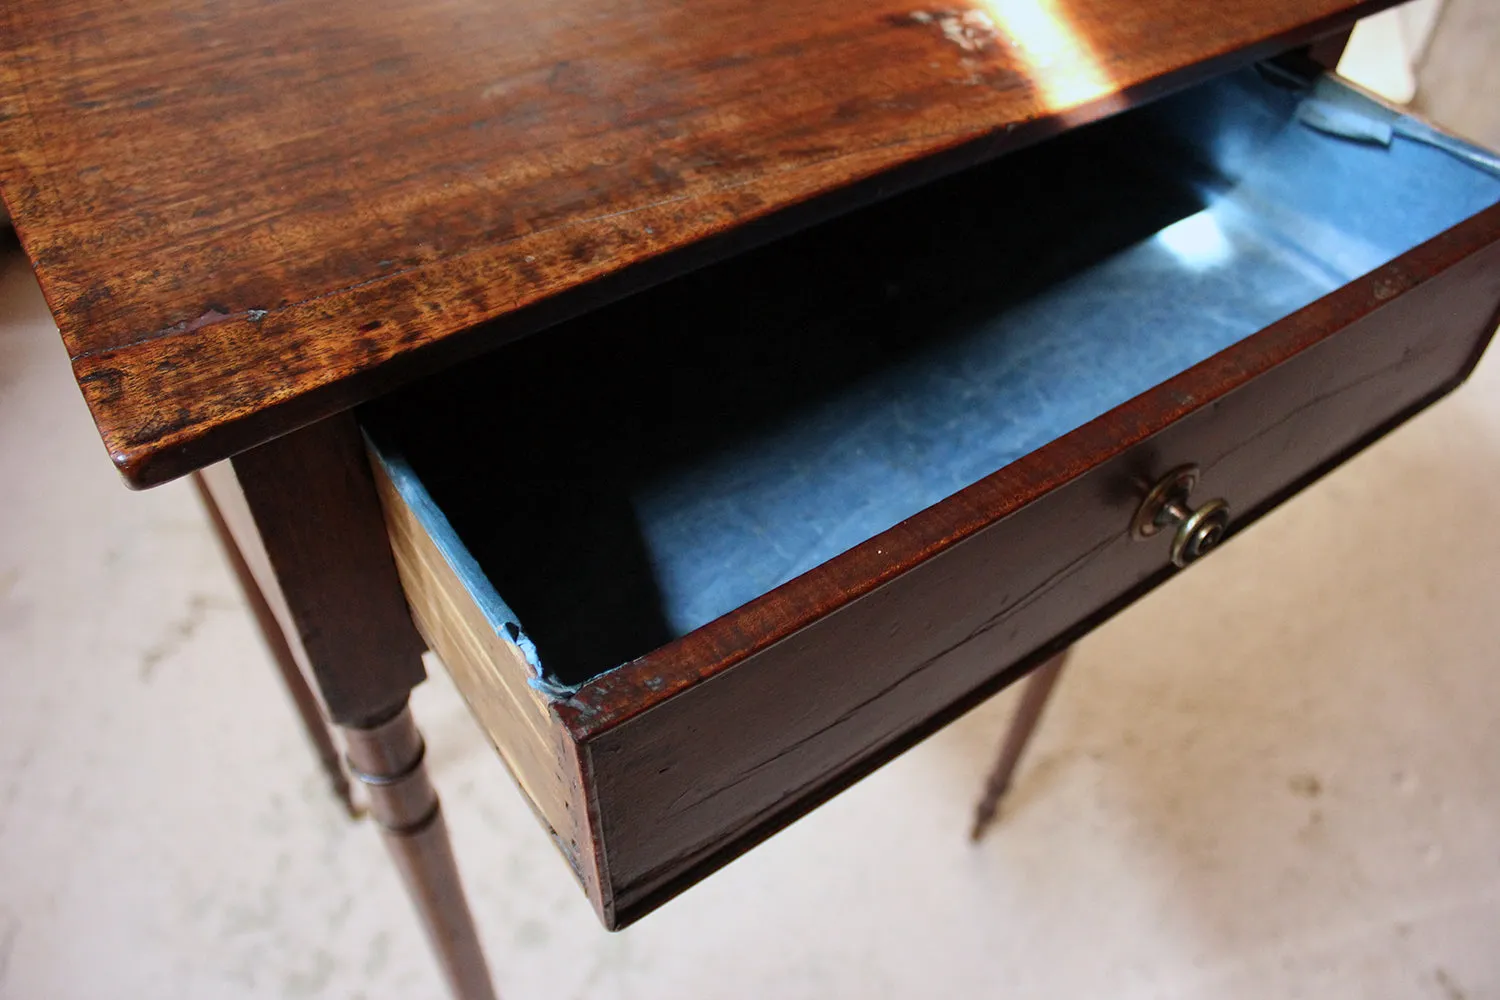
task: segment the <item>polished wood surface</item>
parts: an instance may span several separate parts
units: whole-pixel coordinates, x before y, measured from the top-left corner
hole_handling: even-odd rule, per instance
[[[399,383],[731,248],[699,241],[728,232],[750,241],[1022,143],[1336,29],[1386,0],[1224,0],[1208,10],[1194,0],[983,0],[960,6],[830,0],[605,1],[331,0],[309,6],[238,0],[187,8],[161,0],[12,0],[0,9],[0,186],[56,316],[80,382],[111,455],[134,485],[162,482],[367,399]],[[836,190],[847,194],[797,213],[778,212]],[[504,316],[472,337],[456,335]],[[776,212],[772,225],[741,228]]]

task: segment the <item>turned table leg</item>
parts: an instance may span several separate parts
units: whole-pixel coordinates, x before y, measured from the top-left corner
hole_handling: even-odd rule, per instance
[[[350,770],[368,791],[371,816],[380,824],[386,846],[420,915],[429,943],[438,958],[452,995],[459,1000],[495,1000],[496,996],[481,946],[464,893],[438,799],[424,766],[425,745],[405,704],[393,717],[365,727],[345,727]]]
[[[342,414],[258,447],[204,471],[202,481],[216,525],[225,535],[250,599],[320,754],[328,755],[333,745],[325,718],[343,733],[349,771],[361,786],[455,1000],[494,1000],[494,991],[436,795],[424,764],[424,745],[407,705],[411,689],[426,678],[421,658],[425,645],[414,627],[397,574],[361,433],[351,414]]]
[[[1009,788],[1014,771],[1036,727],[1069,654],[1065,649],[1045,662],[1026,678],[1020,701],[1002,745],[999,757],[986,782],[984,793],[976,808],[970,839],[978,841],[996,816],[1001,799]]]

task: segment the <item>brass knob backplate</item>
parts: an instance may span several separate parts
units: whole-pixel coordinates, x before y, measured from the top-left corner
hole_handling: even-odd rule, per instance
[[[1197,465],[1185,465],[1172,470],[1151,487],[1132,521],[1131,530],[1133,538],[1146,539],[1167,528],[1175,528],[1170,551],[1172,562],[1179,567],[1184,567],[1204,555],[1218,544],[1227,529],[1229,518],[1229,505],[1222,499],[1213,499],[1195,509],[1188,506],[1187,499],[1201,477]]]

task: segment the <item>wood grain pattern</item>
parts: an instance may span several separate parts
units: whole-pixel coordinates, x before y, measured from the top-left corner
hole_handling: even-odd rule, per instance
[[[717,234],[755,241],[939,170],[949,170],[1344,26],[1389,0],[1225,0],[1208,17],[1194,0],[987,0],[929,8],[907,2],[607,0],[603,3],[342,0],[292,7],[264,0],[231,0],[187,9],[163,0],[14,0],[0,9],[0,186],[62,330],[76,373],[110,453],[133,485],[158,483],[370,398],[396,384],[722,252],[731,244],[702,244]],[[779,211],[837,190],[846,194],[793,214]],[[744,227],[775,212],[773,225]]]

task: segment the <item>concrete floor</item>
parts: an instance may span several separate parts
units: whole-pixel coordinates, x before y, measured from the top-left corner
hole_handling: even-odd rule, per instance
[[[964,841],[969,811],[1016,694],[1005,693],[630,930],[607,935],[436,664],[415,702],[485,941],[507,999],[560,998],[1104,997],[1119,998],[1411,997],[1452,1000],[1500,997],[1500,398],[1500,357],[1489,358],[1470,384],[1082,643],[998,826],[979,848]],[[22,257],[0,253],[0,634],[0,997],[16,1000],[123,998],[439,998],[441,986],[373,829],[349,822],[331,800],[190,489],[182,483],[131,495],[111,472],[68,371],[65,355]]]

